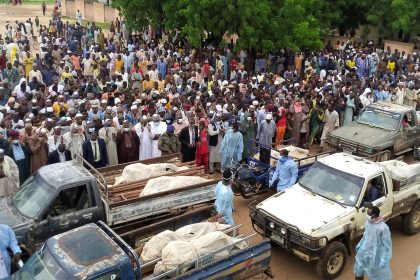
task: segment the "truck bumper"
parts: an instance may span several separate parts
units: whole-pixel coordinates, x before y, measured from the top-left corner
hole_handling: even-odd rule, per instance
[[[292,254],[308,262],[319,259],[321,257],[328,240],[326,237],[315,238],[302,234],[297,227],[285,223],[269,216],[253,207],[251,202],[250,207],[250,216],[254,230],[262,236],[270,239],[274,243],[290,254]]]

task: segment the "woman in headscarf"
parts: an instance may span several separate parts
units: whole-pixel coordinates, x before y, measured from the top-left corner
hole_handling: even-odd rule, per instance
[[[309,111],[309,109],[305,103],[306,102],[302,101],[299,97],[296,97],[294,103],[290,106],[289,111],[292,115],[293,120],[292,123],[292,136],[291,138],[293,142],[291,144],[295,143],[293,144],[299,145],[300,143],[301,134],[302,122],[307,120],[306,119],[306,115]]]

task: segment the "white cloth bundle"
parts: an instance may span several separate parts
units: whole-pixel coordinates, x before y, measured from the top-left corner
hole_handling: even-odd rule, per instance
[[[420,163],[410,164],[408,164],[404,162],[396,160],[389,160],[391,161],[377,162],[381,165],[389,172],[392,178],[392,179],[400,181],[409,179],[410,178],[420,175]]]
[[[149,180],[143,190],[140,194],[139,197],[150,195],[162,192],[181,188],[210,181],[210,180],[197,176],[163,176],[155,178]]]
[[[179,167],[174,164],[168,163],[145,164],[141,163],[135,163],[127,166],[124,169],[121,176],[115,178],[114,186],[124,183],[142,180],[167,174],[167,173],[180,171],[190,169],[185,166]]]

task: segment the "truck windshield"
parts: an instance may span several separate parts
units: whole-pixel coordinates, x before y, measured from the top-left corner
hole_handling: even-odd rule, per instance
[[[401,121],[401,114],[397,113],[389,112],[381,110],[368,107],[363,111],[361,115],[358,119],[357,122],[389,130],[397,130]]]
[[[12,280],[25,280],[29,279],[40,280],[69,279],[73,278],[67,273],[66,273],[52,256],[50,252],[43,247],[32,256],[31,256],[22,268],[12,276]]]
[[[37,216],[42,208],[43,208],[50,198],[54,193],[52,189],[49,185],[45,183],[43,179],[36,173],[25,181],[23,185],[21,185],[17,193],[13,196],[12,200],[14,205],[18,210],[21,214],[29,218],[33,218]]]
[[[354,175],[337,170],[322,163],[316,161],[300,180],[299,184],[312,192],[344,205],[354,206],[358,199],[365,179]]]

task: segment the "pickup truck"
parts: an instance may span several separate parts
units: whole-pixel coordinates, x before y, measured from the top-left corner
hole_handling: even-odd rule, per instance
[[[44,280],[79,279],[113,279],[135,280],[146,279],[154,280],[165,279],[171,274],[171,279],[185,280],[208,279],[246,279],[262,273],[269,269],[271,246],[268,240],[260,242],[255,245],[250,245],[249,241],[252,236],[240,237],[240,242],[246,242],[248,247],[241,249],[233,249],[233,243],[215,252],[200,257],[191,263],[195,267],[183,273],[180,268],[157,276],[151,275],[149,270],[143,268],[154,264],[141,264],[135,250],[102,221],[97,224],[89,224],[55,236],[48,239],[24,265],[21,269],[12,275],[12,280],[40,279]],[[218,260],[213,257],[218,253],[226,250],[230,252],[227,258]]]
[[[392,156],[400,155],[413,149],[420,142],[420,112],[416,112],[412,107],[408,106],[383,102],[379,102],[370,105],[363,109],[360,115],[356,120],[329,133],[326,140],[330,147],[342,151],[361,156],[368,156],[385,150],[389,150]]]
[[[345,153],[336,153],[317,160],[295,185],[262,201],[255,200],[250,205],[250,216],[254,229],[263,236],[267,237],[291,254],[295,255],[306,261],[317,261],[317,274],[323,279],[335,279],[343,270],[355,240],[362,235],[367,217],[365,203],[369,202],[379,207],[382,216],[385,221],[397,216],[402,216],[402,230],[407,234],[412,235],[420,232],[420,173],[398,180],[392,177],[387,167],[380,163]],[[373,201],[366,201],[365,194],[371,186],[378,189],[379,198]]]
[[[30,255],[37,247],[50,237],[85,224],[101,220],[105,221],[119,233],[130,232],[131,229],[146,226],[188,212],[196,213],[193,208],[209,205],[214,201],[214,187],[217,181],[213,180],[203,183],[140,197],[139,194],[148,180],[133,182],[114,188],[109,187],[103,175],[92,167],[89,172],[80,162],[74,160],[42,167],[20,186],[19,190],[11,197],[0,198],[0,223],[9,225],[14,231],[19,243],[24,251]],[[205,210],[196,212],[204,216],[197,217],[198,221],[210,217],[210,211]],[[194,169],[180,172],[183,176],[193,171],[194,175],[204,174],[203,170]]]

